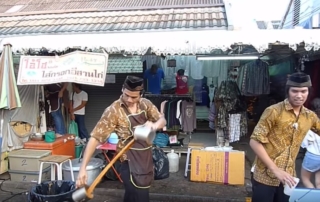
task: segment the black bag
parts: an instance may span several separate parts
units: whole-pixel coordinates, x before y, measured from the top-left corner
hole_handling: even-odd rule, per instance
[[[157,180],[164,179],[169,177],[169,161],[167,156],[164,151],[161,148],[155,147],[152,148],[154,167],[154,179]]]
[[[69,202],[73,202],[72,195],[73,192],[76,191],[76,187],[75,182],[69,181],[48,181],[37,185],[32,188],[28,196],[28,202],[42,202],[46,201],[47,202],[63,202],[61,201]]]

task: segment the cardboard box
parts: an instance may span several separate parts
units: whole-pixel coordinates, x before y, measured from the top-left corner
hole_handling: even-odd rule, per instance
[[[192,150],[191,161],[191,174],[190,181],[207,182],[213,182],[234,185],[244,185],[245,179],[245,151],[231,151],[229,152],[219,151]]]

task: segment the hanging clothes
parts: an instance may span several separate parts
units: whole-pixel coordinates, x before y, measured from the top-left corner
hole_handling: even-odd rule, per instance
[[[241,120],[241,114],[230,114],[229,117],[229,143],[235,142],[240,140],[241,132],[240,122]]]
[[[148,69],[151,68],[152,65],[155,64],[159,66],[160,67],[162,67],[161,61],[161,57],[154,55],[145,55],[141,57],[141,62],[142,62],[146,61],[146,65]]]
[[[240,75],[238,77],[238,84],[240,84],[241,92],[243,95],[250,96],[255,96],[259,95],[270,94],[270,83],[269,66],[267,63],[259,59],[258,60],[248,63],[240,67],[239,71]]]
[[[230,61],[226,60],[214,60],[212,61],[203,61],[202,71],[202,75],[206,77],[215,79],[218,82],[214,85],[220,86],[222,82],[228,79],[228,73],[230,66]]]
[[[226,140],[229,140],[231,136],[233,142],[236,140],[247,133],[247,129],[246,108],[245,103],[242,97],[238,86],[236,82],[231,80],[223,81],[219,87],[216,91],[214,98],[215,104],[215,117],[216,121],[215,130],[219,129],[223,130],[224,135]],[[234,116],[234,114],[240,114],[240,120],[238,115]],[[231,117],[237,117],[235,118],[230,118]]]
[[[183,100],[181,106],[182,126],[182,130],[187,133],[192,132],[196,129],[196,107],[195,102],[191,101],[189,101]]]
[[[190,132],[189,130],[196,127],[196,116],[195,109],[196,111],[195,102],[190,98],[192,97],[188,95],[184,96],[172,95],[163,95],[146,94],[145,97],[151,101],[159,110],[162,114],[163,113],[167,122],[166,126],[162,129],[163,131],[172,130],[177,130],[181,129],[185,132]],[[185,127],[187,131],[184,131],[183,126],[186,126],[183,124],[187,124],[191,123],[189,119],[195,120],[194,121],[189,127]],[[192,111],[188,110],[192,107]],[[188,109],[187,112],[187,116],[186,113],[186,109]]]
[[[210,107],[209,116],[208,115],[209,124],[209,128],[212,128],[210,129],[215,130],[215,123],[214,125],[215,119],[215,106],[213,102]]]

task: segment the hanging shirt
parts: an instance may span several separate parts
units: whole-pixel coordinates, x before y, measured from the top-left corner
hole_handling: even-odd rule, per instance
[[[229,114],[229,143],[235,142],[240,140],[241,131],[240,128],[241,114]]]
[[[182,100],[179,100],[177,103],[176,118],[179,119],[180,125],[182,124],[181,113],[181,104]]]
[[[184,132],[193,132],[193,131],[196,127],[196,107],[194,102],[190,101],[182,101],[181,113],[182,123],[182,128]]]
[[[177,75],[176,78],[176,85],[177,83],[176,90],[176,94],[188,94],[189,90],[188,85],[188,76],[181,76]]]
[[[152,93],[153,94],[161,94],[161,83],[164,78],[164,73],[162,69],[163,68],[158,68],[156,73],[154,74],[149,70],[151,69],[147,69],[144,74],[144,79],[148,80],[147,81],[147,91]]]

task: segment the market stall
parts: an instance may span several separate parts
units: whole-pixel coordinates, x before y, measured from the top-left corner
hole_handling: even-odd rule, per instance
[[[105,51],[109,54],[121,54],[124,58],[133,55],[152,55],[163,59],[159,60],[167,78],[164,83],[169,85],[173,83],[176,84],[175,89],[162,89],[162,95],[149,96],[154,103],[159,101],[159,96],[161,97],[161,103],[156,104],[161,109],[162,102],[166,101],[169,103],[163,107],[168,111],[167,116],[170,120],[166,130],[158,131],[161,135],[165,134],[170,143],[162,146],[167,153],[173,148],[176,153],[188,153],[188,143],[193,141],[196,135],[192,135],[192,139],[185,136],[197,133],[197,123],[194,123],[197,105],[201,105],[208,112],[210,108],[215,108],[205,115],[208,117],[213,113],[209,123],[212,130],[206,139],[202,139],[206,147],[215,147],[219,138],[213,134],[217,131],[225,131],[222,136],[223,146],[227,146],[226,142],[237,142],[242,137],[246,135],[246,110],[241,103],[241,96],[250,94],[269,94],[268,87],[259,92],[255,89],[248,88],[247,83],[239,81],[234,76],[244,77],[241,70],[251,68],[249,76],[254,74],[254,66],[259,60],[240,62],[241,58],[228,58],[212,61],[210,59],[200,62],[198,56],[206,57],[214,55],[214,50],[222,50],[222,54],[228,50],[230,56],[234,55],[230,51],[236,46],[252,46],[255,50],[255,56],[264,60],[270,59],[267,52],[271,45],[289,46],[294,52],[302,47],[307,51],[318,51],[320,47],[319,30],[269,30],[245,31],[203,31],[138,33],[96,34],[52,35],[28,36],[19,36],[1,39],[0,44],[11,43],[15,53],[28,54],[32,51],[36,59],[43,60],[41,64],[56,60],[54,54],[63,55],[58,58],[66,58],[74,53],[63,54],[67,49],[84,50],[83,54],[94,52],[101,52]],[[18,84],[33,85],[40,85],[48,83],[53,83],[57,80],[62,81],[71,81],[80,69],[72,70],[72,66],[64,65],[69,70],[63,70],[62,76],[52,72],[45,74],[39,70],[42,76],[40,80],[32,78],[33,74],[28,74],[29,66],[22,63],[19,71],[25,71],[24,77],[18,76]],[[100,86],[105,86],[107,67],[104,71],[95,73],[93,77],[83,75],[85,83],[90,85],[90,82],[98,82]],[[143,63],[144,71],[127,73],[139,73],[141,77],[145,71],[151,67],[153,62],[148,63],[148,56],[140,58]],[[181,112],[185,118],[180,120],[181,116],[177,115],[178,103],[183,103],[188,111]],[[40,52],[51,53],[50,59],[39,56]],[[244,165],[244,157],[242,162],[233,161],[234,165]],[[192,125],[184,126],[183,121],[188,120]],[[199,153],[199,158],[206,158],[206,156]],[[186,140],[179,141],[181,134]],[[197,178],[198,182],[206,179]],[[235,110],[232,114],[228,114],[231,110]],[[176,62],[175,66],[169,62]],[[270,81],[260,80],[259,82],[266,82]],[[87,72],[83,68],[81,72]],[[191,158],[191,164],[195,164]],[[226,160],[224,155],[221,159]],[[90,81],[86,80],[90,77]]]

